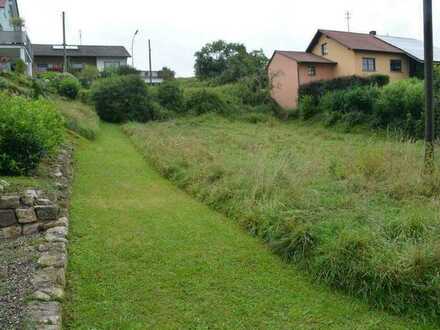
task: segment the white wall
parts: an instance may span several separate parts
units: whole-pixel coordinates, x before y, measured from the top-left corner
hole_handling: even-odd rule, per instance
[[[105,67],[105,62],[119,62],[119,65],[122,66],[127,65],[127,58],[123,58],[107,57],[98,57],[97,60],[97,67],[99,71],[103,71]]]

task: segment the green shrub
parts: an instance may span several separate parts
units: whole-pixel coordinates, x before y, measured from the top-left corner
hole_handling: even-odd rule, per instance
[[[208,89],[200,89],[192,92],[187,98],[186,103],[186,107],[187,111],[194,114],[199,115],[210,112],[225,114],[229,112],[229,108],[227,102],[219,94],[212,91]]]
[[[158,103],[153,101],[152,106],[152,119],[158,121],[163,121],[175,118],[175,112],[172,111],[162,106]]]
[[[91,91],[91,98],[95,105],[98,114],[102,120],[110,122],[119,123],[129,121],[134,121],[145,122],[152,119],[152,99],[149,93],[149,89],[143,80],[138,76],[129,75],[125,76],[114,76],[96,81],[92,86]]]
[[[81,89],[78,94],[78,99],[85,104],[90,104],[92,103],[91,96],[91,91],[88,89]]]
[[[383,128],[391,126],[402,130],[406,133],[412,136],[416,136],[420,137],[421,131],[416,128],[423,124],[424,118],[424,87],[422,81],[415,79],[409,79],[396,82],[384,87],[381,92],[375,107],[376,125]]]
[[[355,76],[340,77],[335,79],[329,80],[323,80],[314,82],[307,84],[302,85],[299,89],[299,93],[300,97],[307,95],[314,97],[316,101],[317,100],[328,92],[350,89],[355,87],[368,86],[376,86],[381,87],[385,85],[389,82],[389,77],[385,75],[374,75],[367,77],[362,77],[353,75]]]
[[[0,94],[0,174],[5,175],[19,175],[28,174],[37,167],[42,158],[53,153],[62,141],[64,131],[62,118],[51,103],[43,100],[32,101],[22,97],[12,96],[4,94]]]
[[[75,99],[81,87],[81,85],[79,81],[76,77],[69,73],[47,72],[38,75],[38,77],[44,81],[47,85],[48,89],[51,93],[55,94],[72,99]]]
[[[44,80],[36,78],[35,78],[33,79],[32,80],[32,88],[33,96],[34,98],[45,97],[49,92],[48,86],[46,82]]]
[[[81,85],[78,79],[72,76],[64,76],[59,82],[57,86],[59,95],[65,97],[72,99],[76,98],[81,87]]]
[[[370,76],[369,76],[368,80],[369,79],[371,83],[371,85],[375,85],[378,87],[382,87],[388,85],[390,82],[390,78],[388,75],[380,74],[375,74]]]
[[[184,98],[183,91],[178,83],[171,81],[166,81],[158,87],[157,93],[157,97],[161,106],[170,110],[177,112],[185,112],[184,105]]]
[[[310,119],[318,113],[318,109],[312,96],[306,95],[301,98],[299,103],[299,107],[298,109],[300,117],[304,120]]]
[[[27,67],[26,63],[21,59],[16,59],[13,64],[13,70],[17,73],[23,75],[26,73]]]
[[[99,78],[100,74],[96,66],[90,65],[86,65],[81,71],[77,73],[77,77],[84,88],[89,88],[94,81]]]

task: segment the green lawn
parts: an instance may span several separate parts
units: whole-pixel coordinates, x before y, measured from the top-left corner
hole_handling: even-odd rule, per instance
[[[248,235],[232,222],[193,199],[170,184],[147,165],[117,126],[103,125],[100,134],[95,142],[82,141],[76,151],[76,169],[71,208],[70,257],[68,275],[68,300],[65,307],[65,327],[71,329],[378,329],[434,329],[369,308],[366,304],[311,283],[303,274],[271,253],[262,242]]]

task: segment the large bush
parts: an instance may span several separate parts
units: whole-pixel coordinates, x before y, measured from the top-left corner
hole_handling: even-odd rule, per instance
[[[161,106],[167,109],[177,112],[184,112],[184,98],[183,91],[179,84],[173,81],[167,81],[158,87],[157,97]]]
[[[152,99],[147,86],[143,80],[138,76],[134,75],[129,75],[125,76],[114,76],[96,81],[92,86],[91,91],[91,99],[94,103],[98,114],[102,120],[110,122],[119,123],[129,121],[134,121],[145,122],[152,119]]]
[[[58,83],[57,89],[60,96],[63,96],[71,99],[75,99],[77,96],[81,88],[81,85],[78,79],[72,76],[63,76],[63,77]]]
[[[198,115],[204,114],[210,112],[218,113],[223,114],[229,112],[229,108],[226,102],[219,93],[216,93],[208,89],[199,89],[201,90],[196,90],[190,93],[186,101],[186,108],[188,112]]]
[[[417,79],[410,79],[396,82],[384,87],[378,100],[376,106],[377,126],[384,127],[393,126],[402,129],[410,135],[419,137],[423,134],[424,118],[424,89],[423,82]]]
[[[0,174],[5,175],[19,175],[28,174],[37,167],[42,158],[53,153],[62,141],[64,128],[62,118],[51,103],[42,100],[32,101],[22,97],[0,94]]]

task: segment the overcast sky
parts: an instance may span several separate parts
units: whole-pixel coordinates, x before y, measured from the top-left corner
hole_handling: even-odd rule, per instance
[[[341,30],[348,29],[344,16],[347,9],[352,13],[351,30],[357,32],[368,32],[375,29],[379,34],[422,38],[423,32],[422,18],[423,14],[422,0],[265,0],[224,0],[220,1],[202,0],[24,0],[18,0],[21,14],[26,21],[27,29],[33,43],[62,43],[61,14],[63,10],[67,12],[67,35],[69,44],[79,44],[79,30],[82,30],[82,44],[113,45],[124,45],[131,53],[131,39],[136,28],[141,31],[135,41],[134,56],[135,66],[140,69],[147,68],[147,38],[151,39],[153,51],[153,69],[157,70],[166,65],[176,71],[178,76],[193,76],[194,53],[206,43],[218,39],[243,43],[250,49],[263,49],[268,57],[275,49],[286,50],[304,50],[318,28]],[[434,43],[440,44],[440,0],[434,0]]]

